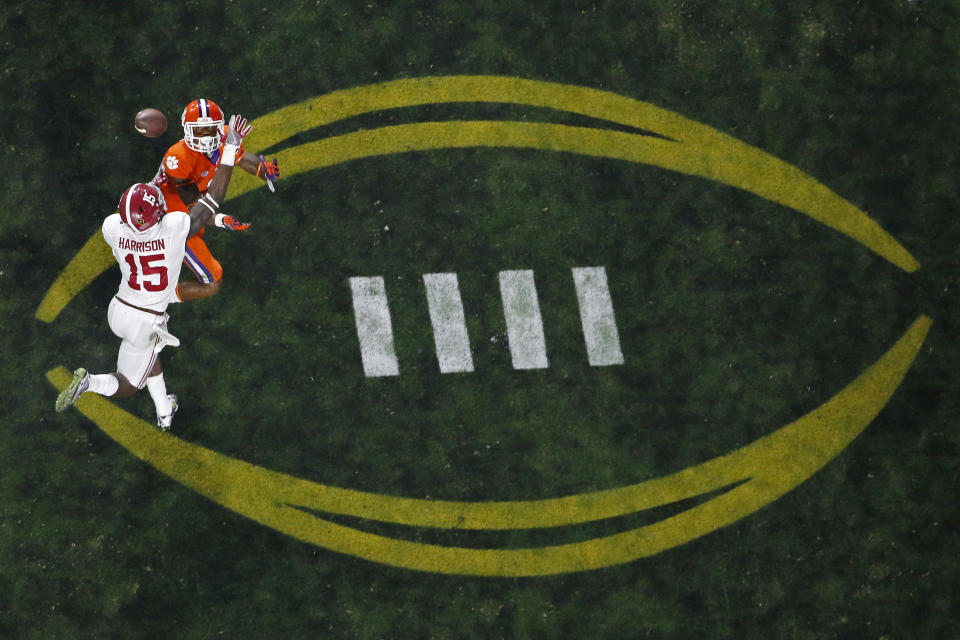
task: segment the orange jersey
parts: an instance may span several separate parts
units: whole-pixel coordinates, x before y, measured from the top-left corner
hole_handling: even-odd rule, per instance
[[[222,147],[212,154],[208,155],[188,148],[182,139],[168,149],[164,156],[154,182],[159,186],[166,200],[168,211],[188,211],[188,207],[178,195],[174,179],[180,180],[187,179],[189,183],[195,184],[201,195],[205,193],[215,174],[216,169],[220,163]],[[244,152],[242,144],[237,152],[236,158],[243,158]]]

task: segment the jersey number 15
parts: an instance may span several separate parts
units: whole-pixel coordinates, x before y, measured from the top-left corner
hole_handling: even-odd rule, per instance
[[[164,254],[139,255],[140,271],[137,265],[134,254],[126,254],[125,259],[130,268],[130,276],[128,284],[131,289],[141,290],[141,281],[145,290],[153,292],[165,290],[169,282],[166,265],[153,266],[151,263],[164,260]],[[155,276],[159,274],[159,282],[154,278],[146,280],[146,276]]]

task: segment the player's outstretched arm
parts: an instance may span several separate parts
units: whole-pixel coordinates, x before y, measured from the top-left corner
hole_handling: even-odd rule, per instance
[[[231,116],[226,140],[222,152],[220,164],[213,179],[209,185],[206,194],[199,199],[190,209],[191,226],[188,238],[194,236],[209,220],[211,216],[215,215],[220,205],[224,200],[231,179],[237,151],[252,128],[240,114]]]
[[[246,151],[242,158],[238,159],[237,165],[248,173],[257,177],[260,177],[259,171],[259,161],[258,156]]]

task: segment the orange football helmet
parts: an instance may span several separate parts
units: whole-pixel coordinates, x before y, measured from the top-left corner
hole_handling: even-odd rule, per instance
[[[217,104],[209,100],[201,98],[190,102],[183,111],[181,118],[181,122],[184,132],[184,142],[190,149],[207,154],[213,153],[220,147],[225,131],[223,113]]]

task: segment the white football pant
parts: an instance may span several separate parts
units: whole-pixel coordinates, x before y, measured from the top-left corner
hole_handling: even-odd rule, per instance
[[[149,374],[154,365],[158,353],[166,345],[179,346],[179,340],[167,331],[168,314],[157,315],[135,309],[121,302],[114,296],[108,308],[108,323],[113,333],[121,339],[117,360],[117,372],[124,376],[130,383],[139,389],[145,385]]]

